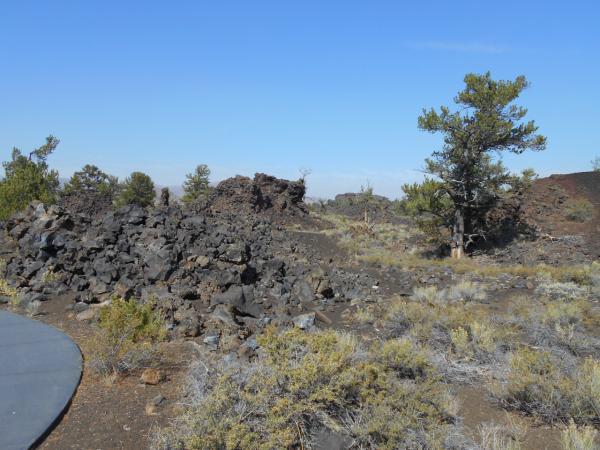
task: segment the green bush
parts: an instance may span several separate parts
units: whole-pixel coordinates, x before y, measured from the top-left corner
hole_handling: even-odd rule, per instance
[[[207,165],[203,164],[197,166],[194,172],[186,175],[186,180],[183,185],[184,193],[182,200],[185,203],[190,203],[203,196],[207,196],[209,192],[209,177],[211,172]]]
[[[34,150],[27,156],[23,155],[19,149],[13,148],[11,160],[3,163],[6,178],[0,179],[0,220],[8,219],[11,215],[24,209],[32,201],[36,200],[46,203],[52,203],[56,200],[56,196],[59,188],[59,176],[57,171],[50,170],[47,163],[47,158],[55,149],[60,141],[54,137],[50,136],[46,138],[46,144]]]
[[[67,195],[84,193],[106,198],[110,203],[115,199],[119,189],[118,181],[117,177],[109,175],[99,169],[97,166],[88,164],[83,167],[81,171],[75,172],[68,182],[63,186],[63,193]]]
[[[166,335],[166,329],[164,321],[161,315],[153,310],[153,305],[149,303],[140,304],[134,298],[128,301],[120,298],[114,298],[109,305],[101,308],[98,323],[98,329],[89,343],[89,365],[98,374],[124,373],[138,368],[153,357],[156,348],[155,344],[165,339]]]
[[[122,206],[132,204],[138,205],[144,207],[152,205],[156,195],[153,182],[149,176],[141,172],[133,172],[124,182],[120,187],[120,192],[117,199],[117,206]]]
[[[407,340],[394,341],[365,350],[355,336],[332,331],[309,333],[296,329],[280,332],[270,329],[257,338],[262,351],[258,361],[249,365],[224,368],[208,372],[203,370],[193,378],[196,382],[192,396],[195,400],[182,417],[176,420],[173,426],[159,433],[153,448],[166,449],[277,449],[312,448],[316,432],[324,429],[354,443],[354,447],[366,449],[440,448],[448,422],[452,419],[449,395],[444,387],[431,372],[426,357]]]

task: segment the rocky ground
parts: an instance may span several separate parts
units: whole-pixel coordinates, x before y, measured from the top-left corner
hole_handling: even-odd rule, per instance
[[[190,211],[167,205],[146,210],[131,206],[96,217],[61,207],[36,204],[4,224],[5,233],[0,238],[0,258],[6,262],[3,275],[19,293],[18,300],[0,297],[8,306],[26,312],[63,329],[79,343],[84,352],[100,307],[116,295],[141,301],[153,300],[166,319],[171,337],[158,367],[167,377],[155,386],[138,381],[142,368],[132,376],[118,376],[108,382],[87,371],[71,409],[41,448],[147,448],[152,430],[166,425],[177,413],[188,364],[198,351],[215,359],[232,353],[242,360],[251,360],[257,350],[256,337],[267,324],[305,329],[349,329],[372,341],[385,336],[385,312],[393,302],[408,300],[416,290],[434,287],[441,291],[466,281],[482,287],[486,295],[475,306],[477,317],[507,318],[523,298],[539,298],[546,270],[559,279],[565,264],[585,266],[597,259],[594,245],[598,214],[582,226],[575,224],[549,228],[567,198],[557,201],[551,216],[546,207],[553,184],[545,180],[537,185],[527,204],[528,215],[540,230],[538,238],[523,240],[459,264],[421,258],[419,235],[406,218],[399,217],[390,203],[380,199],[366,227],[359,199],[347,195],[309,214],[302,203],[303,185],[258,174],[254,179],[238,177],[225,181]],[[443,373],[462,403],[459,414],[465,435],[477,440],[478,427],[485,422],[509,423],[513,416],[525,420],[525,448],[560,448],[558,428],[517,412],[507,416],[500,404],[492,399],[486,386],[487,378],[501,378],[501,364],[513,343],[498,346],[498,359],[481,362],[448,359]],[[598,198],[586,180],[585,196],[597,203]],[[570,187],[565,195],[583,195],[584,189]],[[591,296],[589,302],[595,312],[597,300]]]

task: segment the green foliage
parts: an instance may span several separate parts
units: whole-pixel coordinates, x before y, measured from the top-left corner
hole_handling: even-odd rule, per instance
[[[403,208],[406,213],[416,218],[418,227],[426,236],[431,242],[440,243],[447,239],[445,232],[450,225],[453,211],[453,204],[451,199],[444,187],[444,183],[428,178],[423,183],[404,184],[402,187],[405,197],[403,204]]]
[[[186,180],[183,185],[184,193],[182,200],[185,203],[190,203],[202,196],[207,196],[210,191],[209,183],[209,179],[211,172],[207,165],[201,164],[196,167],[194,172],[186,175]]]
[[[521,193],[525,192],[531,188],[534,182],[538,179],[538,175],[533,168],[527,168],[522,171],[521,174],[516,174],[512,175],[508,181],[507,191],[511,193]]]
[[[592,167],[594,171],[600,171],[600,157],[596,157],[595,159],[591,161]]]
[[[111,201],[115,198],[118,192],[118,178],[107,174],[99,169],[97,166],[88,164],[83,167],[81,171],[75,172],[69,181],[63,186],[63,193],[68,194],[87,193],[104,196]]]
[[[117,198],[117,206],[122,206],[130,204],[134,204],[144,207],[151,205],[154,201],[156,195],[153,182],[149,176],[141,172],[133,172],[130,176],[126,178],[124,182],[120,188],[120,192]]]
[[[443,148],[432,153],[432,157],[426,160],[426,171],[440,180],[440,188],[450,197],[455,211],[454,222],[453,248],[462,251],[464,235],[480,235],[486,232],[483,217],[494,205],[512,178],[500,161],[494,161],[493,155],[503,151],[519,154],[528,149],[545,150],[546,138],[536,134],[537,127],[533,121],[522,122],[528,110],[512,104],[529,84],[521,75],[513,81],[494,81],[489,72],[483,75],[469,74],[464,77],[465,89],[456,96],[455,101],[460,109],[452,113],[448,107],[442,106],[439,112],[433,109],[425,110],[418,120],[419,128],[430,133],[441,133],[444,137]]]
[[[120,373],[126,372],[139,367],[151,358],[155,350],[154,345],[166,338],[166,328],[162,316],[153,309],[153,305],[149,303],[140,304],[134,299],[127,301],[120,298],[114,298],[109,305],[100,310],[97,332],[90,341],[90,367],[96,372],[101,374]]]
[[[198,401],[169,429],[164,431],[155,448],[184,449],[276,449],[313,448],[315,431],[325,429],[354,443],[354,447],[366,449],[440,448],[447,422],[451,419],[448,393],[432,374],[427,358],[409,341],[403,340],[374,345],[370,350],[363,349],[357,338],[351,335],[332,331],[308,333],[295,329],[280,332],[270,329],[256,339],[263,351],[261,359],[248,367],[198,374]]]
[[[587,222],[593,219],[596,212],[593,204],[586,199],[581,198],[579,199],[571,199],[566,202],[564,214],[566,219],[570,221],[584,223],[582,222]]]
[[[11,160],[3,163],[5,176],[0,182],[0,219],[8,219],[13,213],[23,210],[31,201],[36,200],[46,203],[51,203],[55,201],[59,186],[59,176],[57,171],[50,170],[47,163],[47,158],[55,149],[59,142],[56,137],[48,136],[44,145],[34,150],[27,156],[23,155],[19,149],[13,148]]]

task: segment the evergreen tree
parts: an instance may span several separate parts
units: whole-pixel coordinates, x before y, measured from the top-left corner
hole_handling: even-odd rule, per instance
[[[5,175],[0,182],[0,219],[8,219],[13,213],[23,210],[32,200],[37,200],[47,204],[55,202],[59,186],[59,175],[57,171],[48,169],[47,159],[59,144],[59,140],[53,136],[47,136],[45,144],[34,150],[26,157],[19,149],[13,148],[11,160],[3,163]]]
[[[117,205],[122,206],[130,204],[133,204],[145,207],[153,204],[155,197],[154,183],[149,176],[141,172],[133,172],[130,176],[126,178],[120,188],[120,192],[117,201]]]
[[[537,151],[546,149],[546,138],[536,133],[538,128],[533,121],[522,122],[528,110],[513,104],[523,90],[529,86],[524,76],[519,76],[513,81],[493,81],[489,72],[483,75],[469,74],[464,77],[465,89],[456,95],[455,102],[459,107],[458,111],[452,113],[448,107],[442,106],[439,112],[433,109],[425,110],[418,120],[419,129],[433,133],[441,133],[444,137],[444,145],[426,160],[426,172],[434,176],[440,182],[439,189],[451,200],[453,208],[451,248],[453,257],[461,258],[466,245],[478,237],[485,236],[482,218],[493,206],[506,185],[511,181],[510,174],[500,161],[494,160],[494,156],[506,151],[519,154],[528,149]]]
[[[69,181],[64,185],[63,190],[64,194],[68,195],[73,194],[85,194],[102,196],[112,202],[115,198],[118,192],[119,187],[118,182],[118,178],[107,174],[100,170],[97,166],[88,164],[83,167],[81,171],[75,172]]]
[[[201,164],[196,167],[194,172],[186,175],[186,180],[183,185],[184,193],[182,200],[185,203],[190,203],[202,196],[207,196],[210,190],[209,183],[209,177],[211,172],[207,165]]]

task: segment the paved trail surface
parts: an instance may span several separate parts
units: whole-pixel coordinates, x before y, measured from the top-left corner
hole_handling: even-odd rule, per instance
[[[29,449],[44,437],[61,415],[69,403],[81,378],[82,358],[78,347],[69,337],[49,325],[5,311],[0,311],[0,450],[14,450]]]

